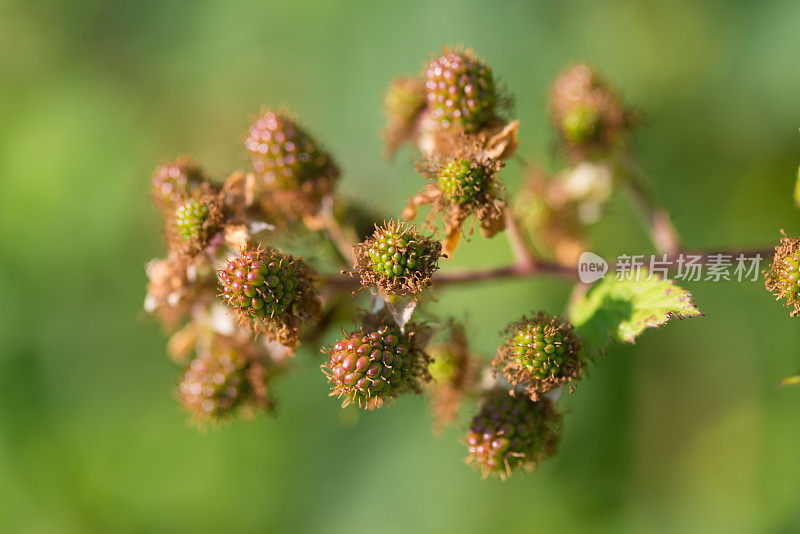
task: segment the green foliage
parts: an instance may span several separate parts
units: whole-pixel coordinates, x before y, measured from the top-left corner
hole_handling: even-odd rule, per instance
[[[669,280],[664,280],[655,275],[649,277],[645,271],[639,271],[639,279],[618,279],[608,275],[591,288],[585,295],[570,306],[569,317],[577,332],[589,349],[595,353],[603,353],[612,342],[634,343],[636,339],[646,328],[664,326],[673,316],[681,319],[703,315],[695,305],[690,293]]]

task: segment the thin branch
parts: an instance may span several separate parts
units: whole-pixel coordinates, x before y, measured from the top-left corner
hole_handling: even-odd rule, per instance
[[[517,264],[501,267],[487,269],[443,272],[438,273],[434,276],[432,286],[437,287],[491,281],[542,276],[548,276],[574,280],[578,280],[578,266],[552,262],[536,262],[532,264]],[[740,255],[746,258],[755,258],[758,254],[763,260],[770,257],[775,253],[773,248],[767,249],[729,249],[714,251],[692,251],[684,250],[654,259],[668,264],[668,269],[674,271],[679,267],[681,257],[697,256],[694,265],[706,265],[717,262],[720,255],[729,257],[734,262]],[[345,274],[322,276],[318,279],[324,284],[335,288],[356,290],[360,285],[358,279]],[[616,271],[617,264],[613,263],[609,265],[609,272]],[[649,266],[644,262],[644,267]]]
[[[505,223],[506,227],[505,231],[516,265],[530,267],[534,266],[537,262],[527,246],[521,233],[515,217],[511,214],[508,207],[505,212]]]

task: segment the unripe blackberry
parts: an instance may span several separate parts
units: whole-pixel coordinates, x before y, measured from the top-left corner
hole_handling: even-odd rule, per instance
[[[495,390],[488,393],[478,414],[472,419],[466,438],[469,453],[467,459],[467,463],[474,463],[481,471],[484,477],[491,475],[497,475],[504,479],[511,475],[512,470],[519,468],[530,469],[553,454],[557,448],[561,432],[561,416],[546,398],[536,403],[525,397],[514,397],[501,390]]]
[[[617,94],[586,65],[576,65],[563,72],[555,82],[551,94],[551,110],[556,128],[565,143],[565,147],[570,156],[577,160],[597,155],[604,156],[634,123],[634,116],[623,104]]]
[[[386,126],[385,133],[387,154],[391,156],[402,143],[411,137],[420,115],[426,107],[426,94],[425,83],[422,79],[409,77],[396,79],[391,83],[384,96],[384,112],[386,119]]]
[[[566,138],[572,143],[581,144],[597,136],[600,129],[601,114],[596,110],[589,107],[579,107],[568,111],[563,118],[561,127]]]
[[[175,216],[175,224],[181,237],[186,241],[190,241],[199,239],[204,230],[204,226],[209,217],[210,213],[208,205],[197,200],[191,199],[182,204],[177,208]]]
[[[192,361],[184,374],[179,387],[179,392],[182,403],[191,413],[196,420],[210,420],[223,418],[229,415],[248,396],[249,386],[247,378],[248,358],[234,349],[218,352],[212,352],[205,356],[196,358]]]
[[[303,261],[273,249],[260,247],[242,250],[239,257],[228,261],[224,269],[218,271],[222,292],[221,296],[229,307],[236,310],[242,322],[251,324],[257,332],[263,332],[287,345],[297,345],[300,321],[320,315],[320,304],[312,285],[308,270]]]
[[[205,177],[195,162],[188,157],[182,157],[172,162],[160,165],[155,170],[151,183],[151,193],[154,202],[159,209],[170,211],[174,210],[177,203],[191,195],[193,191],[205,184]]]
[[[309,187],[321,194],[330,192],[338,176],[338,169],[332,159],[305,130],[286,114],[268,111],[257,119],[250,129],[245,145],[250,154],[254,171],[270,185],[278,189],[289,190],[304,186]]]
[[[354,247],[355,267],[364,286],[376,286],[379,291],[387,295],[402,295],[417,294],[429,286],[433,274],[438,268],[437,262],[441,254],[441,244],[423,236],[405,223],[392,220],[377,228],[370,238]]]
[[[468,133],[476,132],[487,125],[495,116],[497,96],[491,69],[476,58],[470,51],[462,52],[451,50],[445,52],[442,56],[430,62],[426,71],[427,79],[426,83],[428,104],[432,112],[432,118],[445,127],[460,125]]]
[[[294,301],[298,287],[298,280],[293,267],[287,257],[274,249],[257,249],[242,253],[238,258],[228,262],[225,268],[219,274],[223,290],[223,297],[231,307],[246,311],[247,314],[256,317],[274,317],[286,311]]]
[[[765,271],[765,286],[775,295],[777,300],[784,300],[785,305],[795,308],[790,312],[792,316],[800,315],[800,239],[788,237],[785,233],[779,244],[775,249],[775,255],[769,271]]]
[[[436,434],[442,433],[443,429],[456,420],[463,395],[476,383],[478,371],[478,364],[468,350],[465,329],[459,324],[453,324],[450,328],[450,333],[445,343],[431,348],[430,353],[433,360],[428,367],[431,378],[431,383],[429,387],[431,412],[434,420],[433,429]]]
[[[402,333],[399,328],[382,323],[374,327],[363,326],[358,330],[348,334],[325,353],[329,355],[329,361],[322,366],[332,387],[331,395],[344,397],[343,406],[355,403],[366,408],[376,408],[403,392],[410,391],[419,392],[418,380],[423,373],[424,358],[413,348],[410,337]]]
[[[573,387],[572,383],[579,378],[584,365],[579,355],[580,343],[570,324],[559,317],[552,317],[540,311],[536,316],[530,319],[526,318],[509,326],[506,331],[507,336],[505,344],[501,346],[493,363],[495,371],[501,370],[511,384],[522,389],[533,400],[537,400],[542,394],[568,383]]]
[[[490,178],[487,174],[488,169],[483,166],[464,158],[454,158],[445,163],[438,172],[438,181],[439,187],[447,200],[455,204],[464,206],[477,201],[486,188]]]

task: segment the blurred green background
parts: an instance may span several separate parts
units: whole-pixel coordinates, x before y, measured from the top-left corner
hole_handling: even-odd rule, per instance
[[[165,357],[165,338],[156,323],[142,316],[145,261],[164,252],[146,186],[157,162],[189,152],[218,177],[247,163],[241,143],[249,121],[263,105],[287,105],[315,130],[346,171],[342,189],[396,213],[419,184],[408,149],[392,165],[381,160],[381,90],[394,75],[412,73],[441,45],[462,42],[476,49],[517,97],[523,157],[558,166],[545,108],[548,85],[567,62],[585,59],[604,73],[645,116],[636,143],[651,186],[691,248],[775,243],[779,228],[800,233],[800,220],[790,197],[800,153],[798,90],[800,86],[800,2],[463,1],[239,2],[106,1],[38,2],[0,0],[0,531],[5,532],[536,532],[800,532],[800,388],[776,388],[777,381],[800,368],[798,327],[758,283],[687,284],[706,316],[647,333],[636,346],[617,346],[563,404],[568,412],[561,453],[532,475],[485,481],[464,464],[459,428],[434,439],[423,399],[403,399],[390,409],[363,415],[354,427],[342,423],[338,401],[329,398],[312,349],[298,355],[305,369],[276,385],[280,414],[201,433],[190,427],[172,395],[178,369]],[[440,293],[436,311],[467,317],[478,349],[491,355],[505,323],[534,308],[562,312],[571,287],[564,282],[542,279],[530,282],[489,284]],[[607,256],[652,250],[624,195],[594,232],[595,251]],[[475,237],[446,268],[505,264],[509,259],[504,240]],[[512,163],[503,173],[512,190],[519,182],[520,166]]]

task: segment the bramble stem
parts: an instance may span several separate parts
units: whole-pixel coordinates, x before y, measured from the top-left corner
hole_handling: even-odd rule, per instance
[[[618,175],[622,177],[638,208],[648,223],[651,239],[657,250],[662,253],[677,254],[680,250],[680,239],[668,212],[662,208],[658,207],[651,194],[645,189],[640,179],[640,174],[630,156],[622,156],[615,166]]]
[[[536,265],[537,261],[534,257],[524,241],[515,217],[514,217],[507,208],[505,215],[505,223],[506,227],[505,231],[516,265],[521,266],[532,267]]]
[[[576,265],[540,261],[529,264],[517,263],[512,265],[490,269],[441,272],[434,275],[432,286],[438,287],[479,282],[532,277],[539,276],[550,276],[572,280],[578,280],[578,270]],[[749,259],[759,254],[763,260],[770,257],[775,253],[773,248],[767,249],[730,249],[714,251],[697,251],[681,250],[672,254],[666,253],[666,258],[655,258],[659,262],[663,261],[669,264],[668,269],[676,270],[679,257],[700,256],[695,265],[707,265],[713,262],[710,257],[720,255],[730,256],[734,262],[740,254]],[[319,278],[322,283],[336,288],[356,290],[360,285],[358,279],[347,275],[327,275]],[[609,264],[609,273],[616,271],[616,264]],[[649,267],[645,261],[643,267]]]

